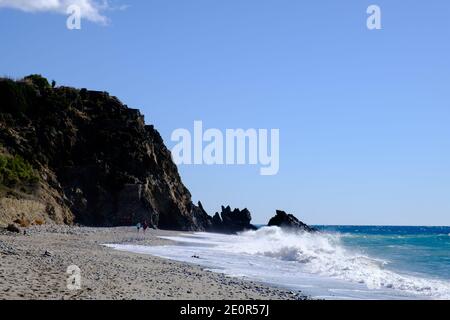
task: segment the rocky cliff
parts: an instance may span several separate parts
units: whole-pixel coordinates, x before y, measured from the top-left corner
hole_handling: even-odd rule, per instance
[[[211,227],[212,220],[201,207],[193,205],[190,193],[183,184],[171,156],[160,135],[152,125],[146,125],[143,115],[136,109],[129,108],[109,93],[51,85],[44,78],[34,75],[19,81],[0,78],[0,224],[4,225],[13,221],[23,224],[53,222],[70,224],[75,222],[86,225],[99,226],[129,225],[145,220],[154,227],[184,230],[205,230]]]

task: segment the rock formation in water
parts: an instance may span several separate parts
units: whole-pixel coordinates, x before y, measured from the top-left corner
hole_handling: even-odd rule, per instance
[[[114,97],[105,92],[50,86],[45,78],[34,75],[19,81],[0,79],[0,224],[5,226],[12,222],[23,225],[53,222],[70,224],[75,223],[94,226],[106,226],[129,225],[145,220],[153,227],[182,230],[209,230],[213,222],[201,205],[197,206],[192,203],[191,195],[180,179],[177,168],[159,133],[150,125],[146,125],[143,115],[136,109],[129,108]]]
[[[242,210],[238,209],[231,210],[230,206],[226,207],[222,206],[222,210],[220,214],[216,212],[212,219],[212,230],[217,232],[232,233],[240,232],[248,230],[256,230],[256,227],[250,223],[252,218],[251,214],[247,208]]]
[[[277,210],[275,216],[271,218],[268,224],[268,226],[277,226],[282,228],[286,228],[303,231],[311,232],[315,232],[318,231],[314,228],[307,225],[299,220],[293,215],[280,210]]]

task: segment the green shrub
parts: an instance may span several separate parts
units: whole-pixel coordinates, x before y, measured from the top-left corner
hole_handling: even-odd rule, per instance
[[[52,88],[51,87],[51,86],[47,79],[46,78],[42,76],[37,74],[32,74],[34,75],[30,75],[24,78],[24,80],[29,81],[40,89]]]
[[[37,183],[39,179],[32,167],[26,160],[19,156],[11,156],[0,154],[0,184],[7,185],[5,186],[11,187],[23,184],[32,184]]]

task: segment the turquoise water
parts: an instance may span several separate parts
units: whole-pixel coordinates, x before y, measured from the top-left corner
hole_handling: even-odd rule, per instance
[[[450,227],[425,227],[395,226],[316,226],[321,230],[331,233],[336,233],[340,235],[341,241],[346,247],[357,249],[366,253],[367,255],[387,261],[386,267],[392,270],[417,275],[425,275],[429,277],[440,279],[450,280]]]

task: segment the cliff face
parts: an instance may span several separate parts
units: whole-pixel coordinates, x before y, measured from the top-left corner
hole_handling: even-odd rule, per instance
[[[63,87],[51,87],[45,79],[34,75],[22,81],[0,80],[0,133],[1,153],[8,157],[19,156],[29,163],[38,177],[37,181],[18,181],[11,183],[2,182],[0,196],[0,222],[6,223],[18,219],[40,219],[62,223],[76,222],[87,225],[102,226],[129,225],[145,220],[154,227],[184,230],[205,230],[211,226],[211,219],[202,208],[193,205],[190,193],[183,184],[170,154],[161,137],[154,127],[145,124],[144,118],[138,110],[129,108],[108,93]],[[27,201],[34,209],[18,209]],[[2,207],[1,201],[11,203]]]

